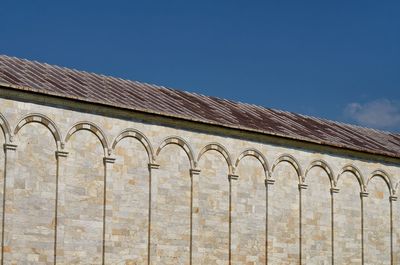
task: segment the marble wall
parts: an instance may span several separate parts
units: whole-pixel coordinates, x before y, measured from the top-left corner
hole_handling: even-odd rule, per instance
[[[222,135],[147,122],[131,116],[118,118],[100,115],[93,112],[0,98],[0,142],[5,148],[0,154],[0,206],[1,264],[246,264],[400,264],[400,206],[396,199],[396,191],[400,178],[400,164],[363,159],[346,155],[313,151],[306,148],[290,147],[290,140],[286,144],[233,138]]]

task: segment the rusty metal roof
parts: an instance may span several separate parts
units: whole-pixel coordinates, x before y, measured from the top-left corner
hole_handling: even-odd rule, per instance
[[[0,86],[50,95],[133,110],[156,114],[226,127],[250,131],[292,139],[315,143],[364,152],[400,158],[400,135],[357,126],[307,116],[243,103],[176,90],[164,87],[80,71],[33,61],[0,55]]]

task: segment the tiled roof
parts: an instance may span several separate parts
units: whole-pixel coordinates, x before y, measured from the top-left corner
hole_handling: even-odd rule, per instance
[[[158,86],[75,70],[17,58],[0,55],[0,86],[50,95],[133,110],[156,114],[226,127],[256,132],[315,143],[348,149],[400,158],[400,135],[352,125],[266,108],[259,106],[231,101],[167,88]]]

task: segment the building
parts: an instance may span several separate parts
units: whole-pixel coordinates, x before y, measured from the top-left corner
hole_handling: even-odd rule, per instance
[[[4,153],[0,153],[1,264],[246,264],[372,264],[400,264],[400,203],[396,202],[396,192],[400,178],[400,135],[320,119],[166,88],[68,69],[0,55],[0,144],[4,144]]]

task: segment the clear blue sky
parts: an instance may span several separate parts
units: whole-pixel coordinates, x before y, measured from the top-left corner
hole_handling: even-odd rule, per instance
[[[400,1],[186,1],[87,1],[39,1],[14,1],[2,0],[0,7],[0,53],[124,78],[162,85],[174,88],[316,116],[394,131],[400,131]]]

